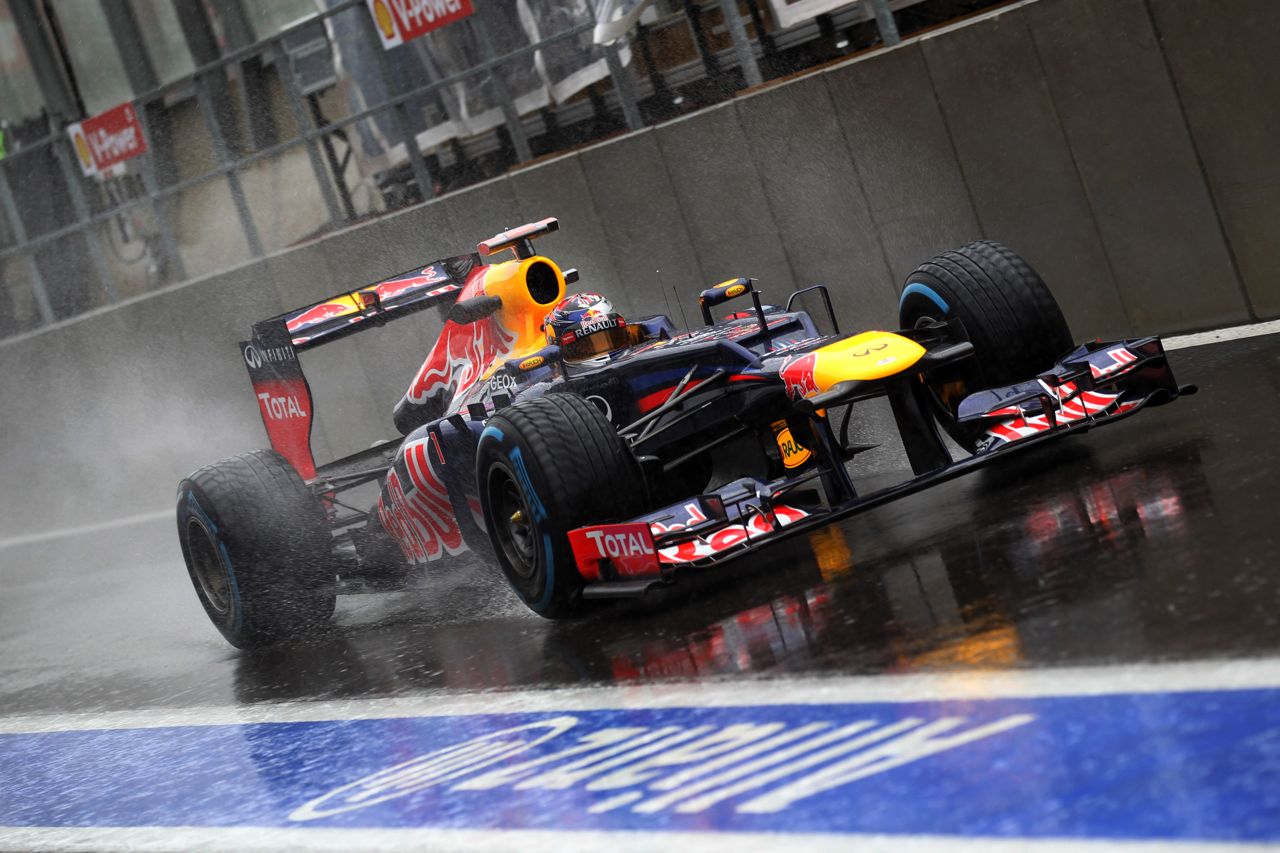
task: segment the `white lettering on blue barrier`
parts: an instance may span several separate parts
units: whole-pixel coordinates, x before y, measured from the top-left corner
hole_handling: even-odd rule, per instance
[[[930,722],[914,717],[883,725],[870,718],[838,726],[825,721],[792,727],[780,722],[719,725],[606,728],[584,734],[550,754],[529,758],[528,752],[568,736],[580,719],[564,716],[501,730],[423,755],[348,783],[308,802],[289,815],[292,821],[307,821],[361,809],[443,785],[451,792],[481,791],[509,787],[513,790],[567,790],[575,787],[601,795],[589,810],[596,814],[630,805],[634,813],[700,813],[723,801],[733,801],[739,813],[777,813],[804,799],[867,777],[1027,725],[1036,717],[1019,713],[965,729],[967,717],[948,717]],[[503,764],[519,756],[524,758],[513,764]]]

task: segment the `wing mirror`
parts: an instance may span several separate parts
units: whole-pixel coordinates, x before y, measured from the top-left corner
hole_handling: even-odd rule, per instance
[[[710,310],[714,307],[744,295],[750,295],[761,329],[767,329],[767,324],[759,293],[754,287],[752,279],[743,277],[727,280],[705,290],[700,294],[699,303],[704,322],[708,327],[715,324]]]

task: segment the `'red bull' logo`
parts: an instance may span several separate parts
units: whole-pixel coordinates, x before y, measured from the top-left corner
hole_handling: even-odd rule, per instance
[[[455,515],[448,491],[436,467],[435,457],[428,452],[427,439],[408,443],[402,450],[401,465],[393,468],[386,479],[377,507],[379,520],[383,527],[399,544],[406,558],[414,564],[438,560],[447,555],[456,555],[468,550]]]
[[[424,286],[448,281],[449,275],[437,266],[430,266],[425,268],[419,273],[406,276],[379,283],[373,287],[380,298],[385,301],[401,296],[405,293]],[[434,295],[440,292],[447,292],[442,288],[428,295]]]
[[[817,359],[817,353],[812,352],[802,356],[796,357],[785,362],[780,372],[780,376],[783,381],[787,395],[792,399],[801,399],[816,394],[819,390],[814,375]]]
[[[312,307],[298,314],[286,322],[287,327],[290,332],[296,331],[355,311],[354,306],[345,303],[335,302],[326,302]]]
[[[399,296],[417,286],[420,282],[415,278],[406,278],[376,285],[375,290],[380,298],[385,301]]]
[[[473,323],[461,324],[448,321],[405,396],[407,403],[419,405],[437,393],[446,393],[450,400],[450,412],[462,411],[469,402],[477,401],[490,386],[482,380],[491,365],[510,353],[516,337],[498,322],[495,316]],[[470,284],[459,295],[463,300],[479,293],[478,289]]]

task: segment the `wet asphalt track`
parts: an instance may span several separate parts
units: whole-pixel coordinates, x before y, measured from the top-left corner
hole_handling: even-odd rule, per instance
[[[992,667],[1039,667],[1271,655],[1280,650],[1280,509],[1274,485],[1280,480],[1280,335],[1175,351],[1170,355],[1179,381],[1198,383],[1202,393],[914,496],[747,559],[642,606],[618,606],[576,623],[548,623],[526,611],[487,566],[467,564],[444,568],[420,590],[341,599],[333,635],[313,645],[265,654],[241,654],[225,645],[206,620],[189,586],[169,520],[0,550],[0,706],[5,716],[323,698],[387,696],[437,689],[536,688],[655,680],[763,677],[796,673],[858,675]]]
[[[258,654],[241,654],[226,645],[207,622],[188,583],[169,519],[0,549],[0,717],[311,700],[415,696],[434,692],[713,680],[751,692],[744,680],[792,676],[849,676],[1268,658],[1280,651],[1280,510],[1275,485],[1280,476],[1280,334],[1174,351],[1170,358],[1179,381],[1198,383],[1200,394],[1016,459],[776,547],[641,605],[616,606],[577,623],[547,623],[523,609],[494,570],[467,564],[442,571],[418,590],[341,599],[335,628],[327,638],[308,645]]]

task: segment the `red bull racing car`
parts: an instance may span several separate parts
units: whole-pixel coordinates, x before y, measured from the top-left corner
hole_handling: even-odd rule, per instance
[[[766,305],[753,279],[733,278],[699,294],[703,327],[680,331],[667,316],[624,317],[598,293],[565,293],[579,276],[534,251],[533,240],[558,229],[554,218],[507,231],[479,244],[476,253],[455,256],[256,324],[241,350],[272,448],[229,458],[193,472],[178,488],[177,519],[182,551],[198,596],[215,626],[237,647],[253,647],[300,635],[330,620],[337,594],[402,585],[424,564],[473,551],[499,566],[519,598],[542,617],[572,617],[602,599],[639,596],[688,570],[719,565],[779,540],[942,482],[1043,442],[1108,423],[1195,390],[1177,386],[1157,337],[1075,345],[1058,305],[1041,279],[1020,256],[994,242],[977,242],[933,258],[910,275],[901,296],[897,331],[842,332],[824,285],[798,290],[782,305]],[[312,398],[298,354],[433,307],[445,314],[442,331],[392,415],[402,439],[318,466],[311,452]],[[861,402],[881,397],[890,403],[913,476],[895,485],[860,495],[848,470],[869,447],[850,443],[847,429]],[[798,302],[821,298],[828,332]]]

